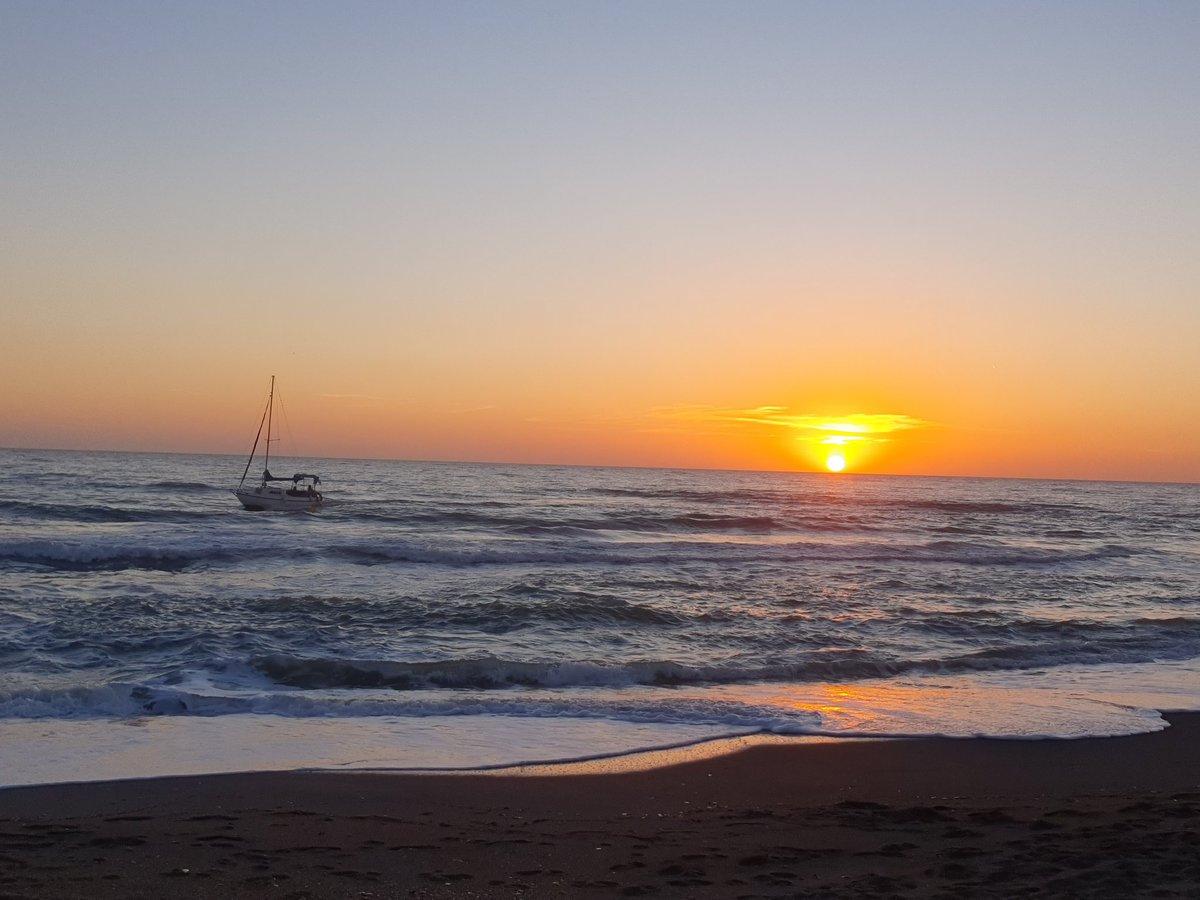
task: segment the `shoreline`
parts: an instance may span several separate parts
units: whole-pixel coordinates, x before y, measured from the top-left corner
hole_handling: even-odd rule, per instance
[[[1200,713],[1170,713],[1166,730],[1124,737],[1039,741],[978,738],[920,738],[743,742],[737,752],[659,759],[661,766],[629,769],[610,760],[465,773],[270,772],[0,788],[0,898],[277,897],[596,897],[656,895],[672,897],[873,896],[1189,896],[1200,882]]]

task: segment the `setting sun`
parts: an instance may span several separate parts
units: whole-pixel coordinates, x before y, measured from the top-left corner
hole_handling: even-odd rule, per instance
[[[834,453],[827,457],[825,463],[827,468],[832,472],[839,472],[843,471],[846,465],[845,457],[839,453]]]

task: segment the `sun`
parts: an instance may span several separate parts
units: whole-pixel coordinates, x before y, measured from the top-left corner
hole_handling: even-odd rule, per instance
[[[825,463],[826,467],[832,472],[839,472],[843,471],[846,465],[846,458],[840,453],[832,453],[826,458]]]

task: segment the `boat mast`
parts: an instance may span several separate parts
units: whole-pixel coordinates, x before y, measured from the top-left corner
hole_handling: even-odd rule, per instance
[[[275,377],[273,374],[271,380],[268,403],[267,435],[264,464],[264,480],[269,470],[269,457],[271,438],[272,424],[273,396]]]
[[[267,451],[269,456],[270,430],[269,417],[272,405],[274,378],[272,375],[271,388],[268,403],[260,420],[260,425],[249,457],[241,479],[238,486],[240,488],[244,483],[246,476],[255,456],[257,445],[261,437],[264,422],[268,423],[268,430]]]

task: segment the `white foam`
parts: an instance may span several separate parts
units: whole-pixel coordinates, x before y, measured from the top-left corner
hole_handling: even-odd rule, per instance
[[[1200,660],[1156,665],[1060,668],[1047,672],[999,673],[816,684],[747,684],[638,689],[637,698],[622,690],[589,689],[494,692],[444,691],[403,698],[395,692],[297,692],[259,697],[260,708],[220,714],[32,719],[0,719],[1,783],[9,785],[259,770],[322,769],[446,769],[481,768],[624,755],[740,734],[852,737],[929,736],[1061,739],[1126,735],[1159,730],[1167,725],[1156,710],[1200,710]],[[212,704],[232,702],[228,695],[210,697]]]

